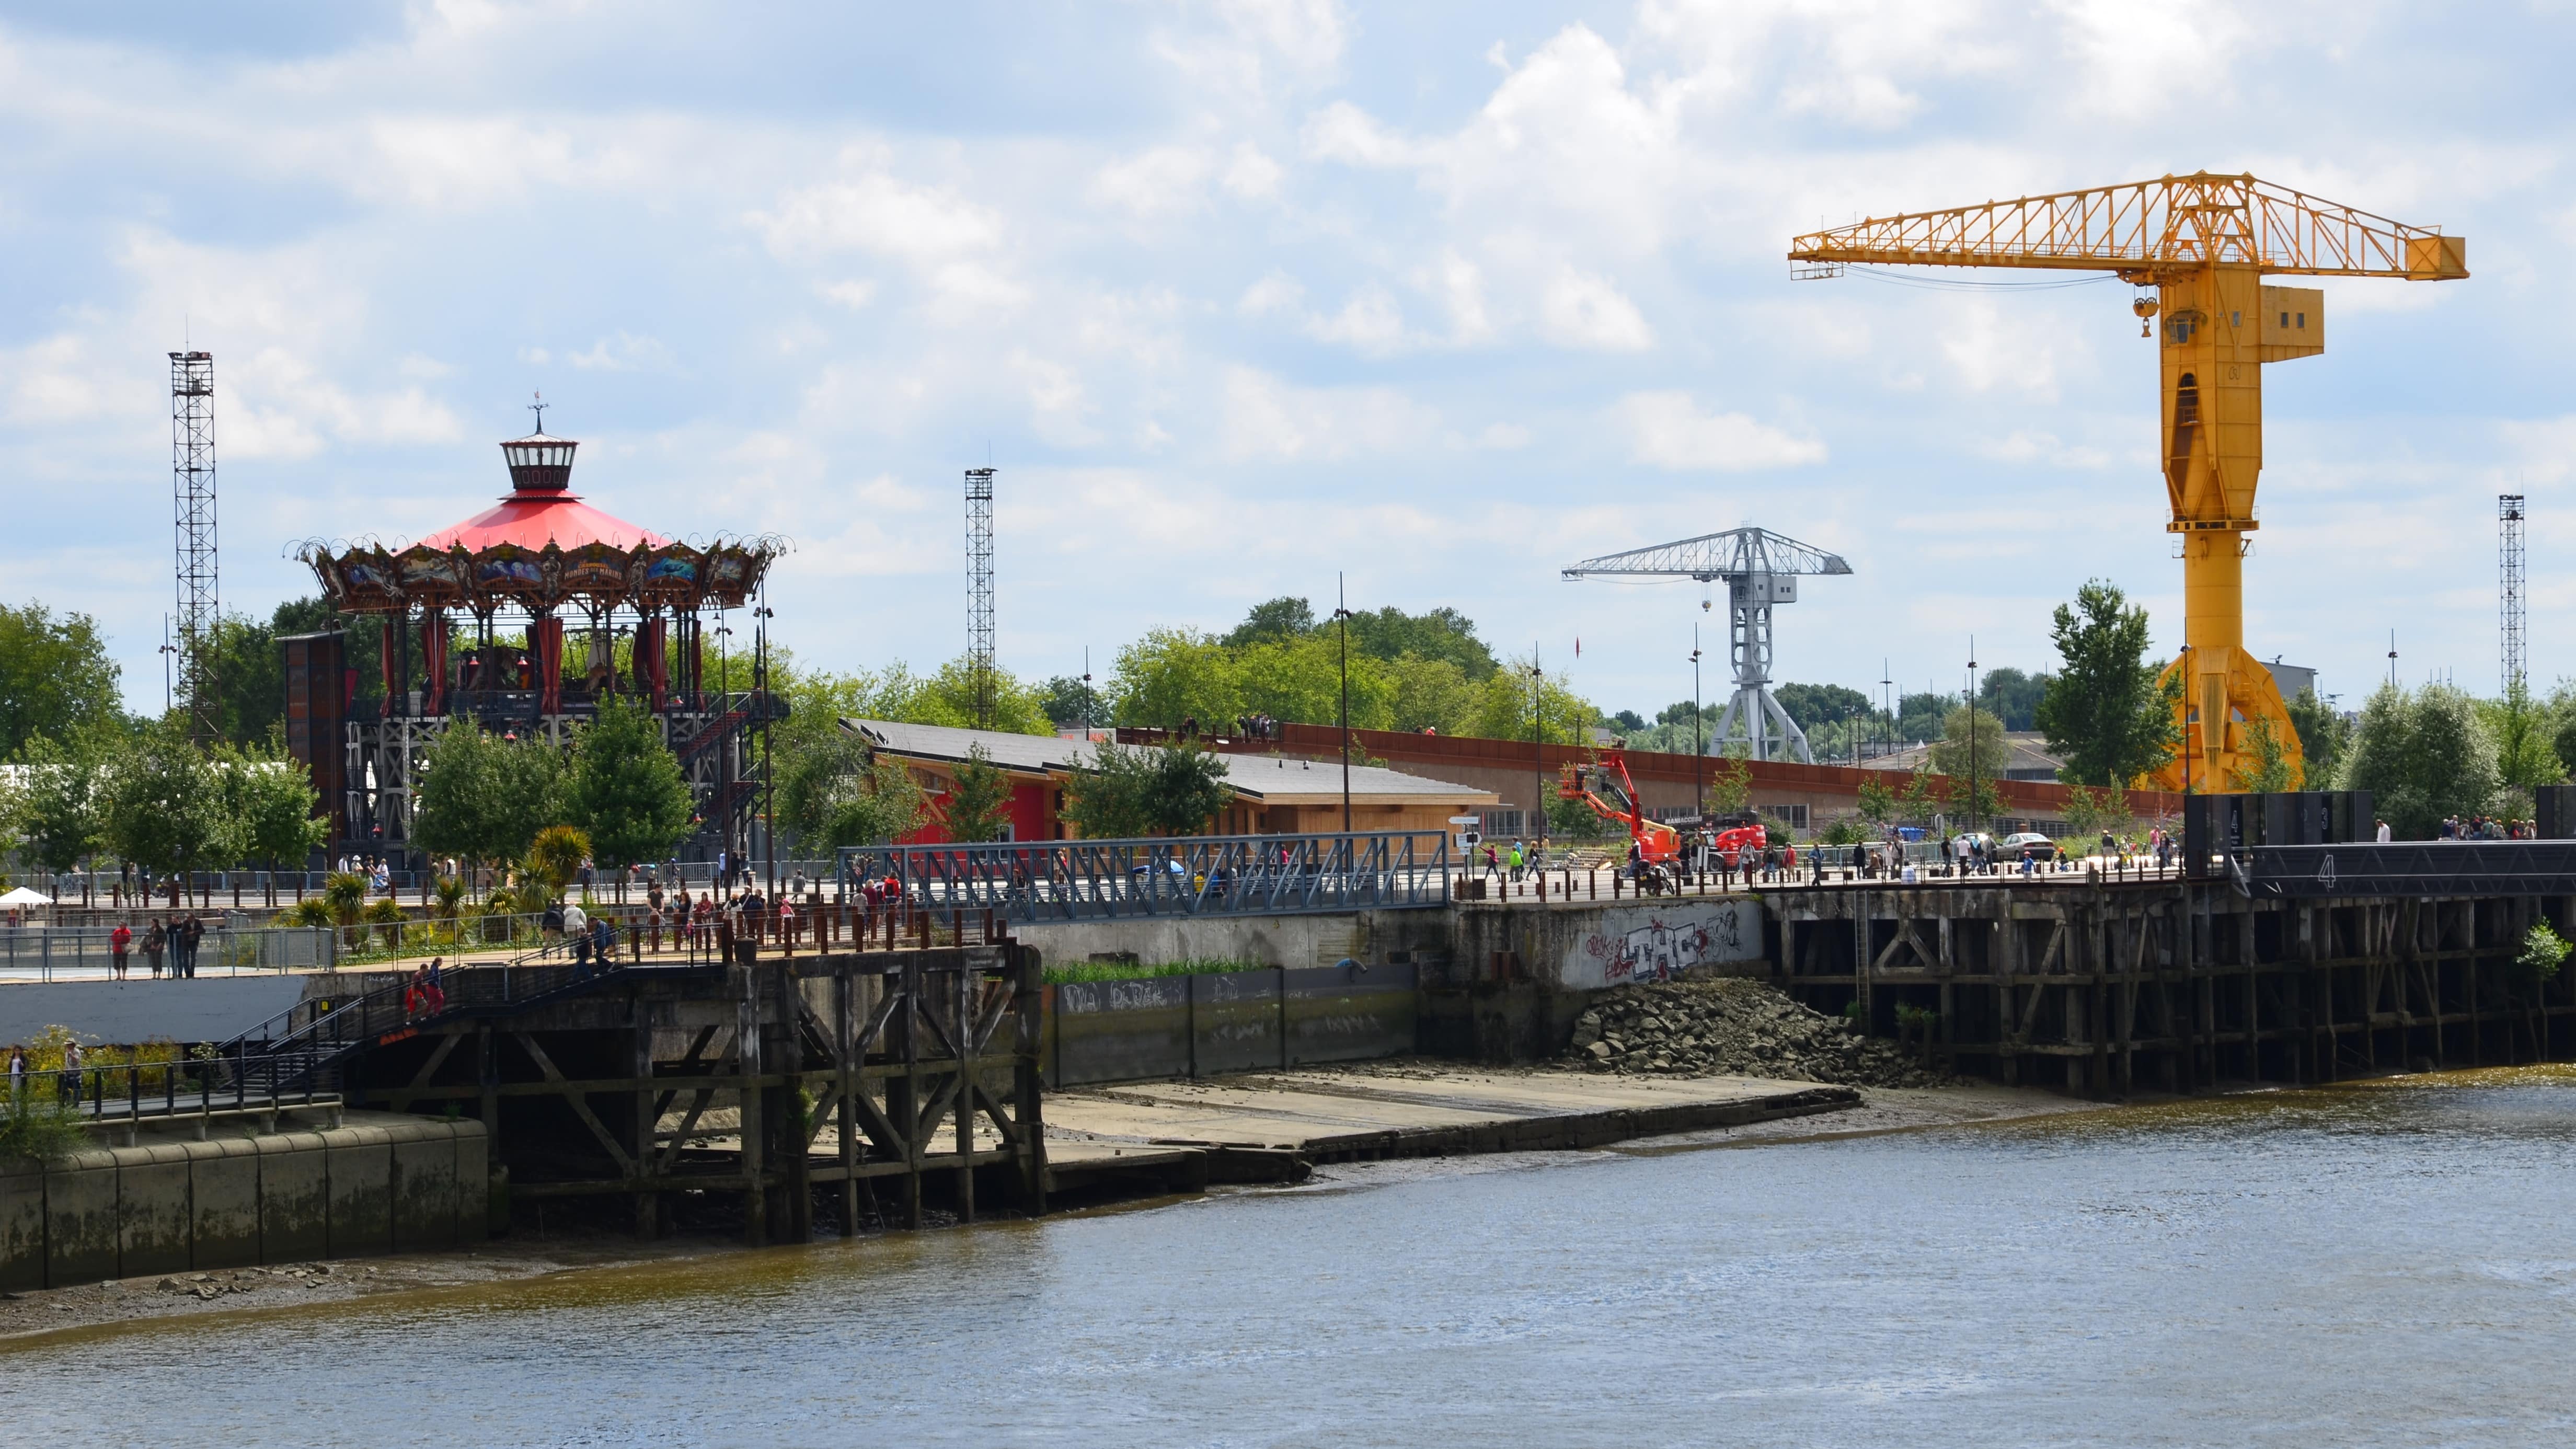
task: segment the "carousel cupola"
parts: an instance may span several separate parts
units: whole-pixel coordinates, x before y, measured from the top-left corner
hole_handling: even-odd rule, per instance
[[[515,491],[520,494],[539,493],[561,493],[567,490],[574,451],[578,445],[574,440],[554,438],[540,432],[501,444]]]
[[[537,430],[527,437],[500,443],[515,490],[519,494],[565,492],[568,488],[573,455],[578,442],[552,437],[543,433],[542,412],[545,405],[540,401],[531,408],[537,413]]]

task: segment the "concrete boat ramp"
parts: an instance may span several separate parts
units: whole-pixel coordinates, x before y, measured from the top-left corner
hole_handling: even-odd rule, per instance
[[[1199,1190],[1212,1183],[1295,1182],[1320,1163],[1595,1147],[1628,1140],[1840,1110],[1859,1105],[1860,1094],[1847,1086],[1734,1077],[1651,1079],[1551,1070],[1484,1070],[1439,1064],[1375,1063],[1196,1080],[1144,1082],[1050,1092],[1045,1106],[1050,1190],[1080,1195]]]

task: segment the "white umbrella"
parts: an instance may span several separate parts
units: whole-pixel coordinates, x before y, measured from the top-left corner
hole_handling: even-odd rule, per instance
[[[22,886],[10,890],[0,896],[0,908],[22,906],[49,906],[56,903],[52,897]]]

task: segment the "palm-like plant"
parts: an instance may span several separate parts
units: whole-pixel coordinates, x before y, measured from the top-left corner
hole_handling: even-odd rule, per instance
[[[353,950],[359,945],[359,938],[356,927],[365,909],[369,884],[366,877],[355,872],[333,872],[326,878],[320,896],[333,921],[343,928],[347,945]]]
[[[408,922],[409,916],[396,901],[386,898],[371,903],[364,912],[366,921],[379,927],[378,938],[388,945],[398,944],[403,926]]]
[[[575,827],[559,825],[548,827],[537,834],[528,851],[524,868],[527,874],[544,883],[549,901],[558,898],[591,854],[591,843],[586,833]]]

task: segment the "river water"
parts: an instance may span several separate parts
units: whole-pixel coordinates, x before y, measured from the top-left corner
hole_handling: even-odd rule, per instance
[[[2535,1067],[1852,1139],[1361,1169],[1313,1186],[1005,1224],[71,1335],[0,1351],[0,1421],[13,1443],[432,1444],[499,1443],[1301,1445],[2533,1444],[2565,1441],[2576,1424],[2576,1072]]]

